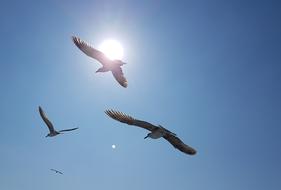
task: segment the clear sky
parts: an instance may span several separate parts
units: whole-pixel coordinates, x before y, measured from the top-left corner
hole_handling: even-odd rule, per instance
[[[1,40],[0,51],[0,116],[1,120],[0,147],[0,189],[13,190],[51,189],[72,190],[96,189],[103,190],[141,190],[145,189],[178,190],[249,190],[280,189],[281,185],[281,64],[281,1],[246,1],[207,0],[181,1],[93,1],[88,0],[66,1],[29,1],[1,0],[0,5]],[[124,61],[129,63],[122,68],[128,80],[128,89],[123,88],[115,81],[110,73],[102,74],[93,73],[100,67],[97,61],[90,59],[75,47],[71,40],[71,35],[76,35],[96,46],[109,37],[119,41],[124,46]],[[142,138],[149,132],[142,129],[131,127],[111,119],[103,113],[107,109],[115,109],[155,124],[160,124],[174,132],[186,143],[197,149],[198,155],[188,156],[178,151],[163,139],[154,140]],[[40,104],[57,129],[69,128],[78,126],[79,130],[52,138],[44,138],[48,131],[37,112]],[[65,175],[57,175],[50,171],[50,167],[63,171]],[[111,148],[112,143],[116,145],[116,149]]]

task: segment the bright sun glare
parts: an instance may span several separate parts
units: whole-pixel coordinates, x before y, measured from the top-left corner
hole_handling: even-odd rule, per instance
[[[99,48],[108,58],[112,60],[116,59],[120,59],[120,61],[123,57],[123,48],[121,44],[117,41],[112,39],[108,39],[108,40],[103,41]]]

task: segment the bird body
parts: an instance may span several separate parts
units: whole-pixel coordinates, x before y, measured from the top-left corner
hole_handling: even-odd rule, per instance
[[[146,137],[143,138],[146,139],[148,137],[153,139],[157,139],[162,137],[166,134],[165,129],[164,131],[161,127],[157,127],[150,133],[148,133]]]
[[[114,77],[120,85],[126,88],[128,85],[128,83],[125,77],[121,68],[121,66],[125,64],[125,63],[120,60],[116,59],[117,60],[111,60],[108,58],[107,58],[105,54],[98,50],[94,48],[89,44],[80,39],[80,38],[73,36],[72,39],[75,45],[83,52],[88,56],[95,59],[101,63],[102,65],[102,67],[97,70],[96,73],[101,72],[106,72],[111,71]]]
[[[49,119],[47,117],[45,113],[41,107],[39,105],[39,112],[41,117],[47,126],[49,130],[49,135],[48,133],[46,137],[53,137],[59,134],[63,134],[62,132],[70,131],[78,129],[79,128],[66,129],[58,131],[55,130],[53,125]]]
[[[51,133],[50,131],[49,135],[48,133],[46,137],[53,137],[59,134],[62,134],[60,132],[56,131],[55,131]]]
[[[177,149],[185,153],[190,155],[194,155],[196,154],[196,150],[182,142],[175,134],[160,125],[156,126],[148,122],[140,120],[138,120],[130,116],[118,111],[110,110],[106,110],[105,113],[110,117],[116,120],[129,125],[132,125],[146,129],[150,131],[145,138],[149,137],[153,139],[157,139],[162,137],[168,141],[170,143]]]

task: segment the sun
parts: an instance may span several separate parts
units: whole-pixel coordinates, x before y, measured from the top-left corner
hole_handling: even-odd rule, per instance
[[[106,39],[108,40],[103,41],[99,47],[99,50],[103,52],[109,59],[113,60],[117,59],[121,60],[123,57],[123,53],[124,53],[122,45],[116,40],[110,39]]]

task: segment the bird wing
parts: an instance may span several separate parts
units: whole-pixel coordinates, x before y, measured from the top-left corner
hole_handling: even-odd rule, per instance
[[[47,117],[42,108],[39,106],[39,112],[41,117],[47,126],[50,132],[51,133],[55,132],[55,130],[52,123],[51,122]]]
[[[126,88],[128,85],[127,79],[126,79],[120,66],[115,68],[112,70],[112,73],[114,77],[118,82],[120,85]]]
[[[169,134],[166,134],[162,137],[164,138],[173,145],[176,149],[180,150],[180,151],[190,155],[194,155],[196,154],[196,150],[189,146],[183,143],[180,139],[181,138],[179,138],[172,134],[168,133]]]
[[[166,133],[173,134],[171,135],[178,136],[176,134],[163,127],[160,125],[158,126],[163,129]]]
[[[58,132],[61,132],[72,131],[78,129],[78,127],[74,128],[61,130]]]
[[[110,60],[105,56],[105,54],[98,50],[92,47],[91,45],[77,37],[73,36],[72,39],[75,45],[82,51],[87,55],[90,57],[91,57],[97,60],[103,65],[106,64],[104,63]]]
[[[110,117],[114,119],[123,123],[125,123],[129,125],[134,125],[148,130],[151,131],[155,130],[155,129],[159,127],[155,126],[152,124],[145,121],[138,120],[130,116],[118,111],[110,110],[106,110],[105,113]]]

